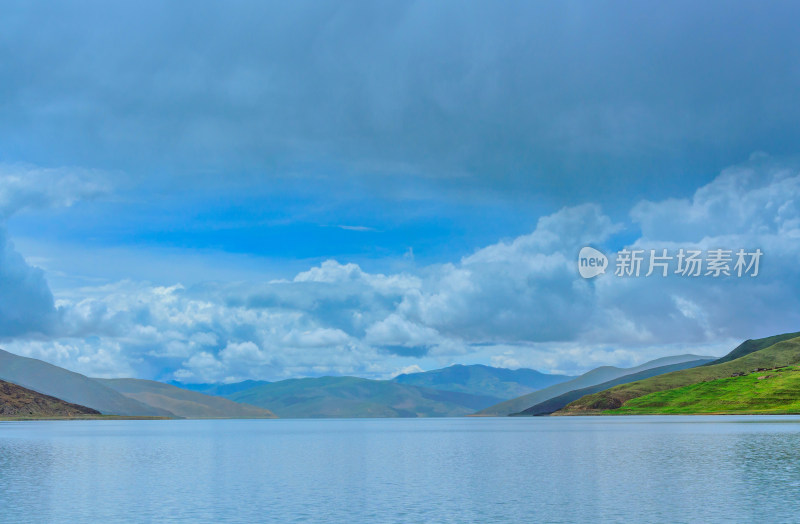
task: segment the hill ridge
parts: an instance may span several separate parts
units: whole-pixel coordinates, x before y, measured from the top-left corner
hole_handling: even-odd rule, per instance
[[[20,356],[0,349],[0,379],[13,383],[42,394],[52,396],[70,403],[86,406],[105,414],[140,416],[161,416],[174,417],[173,413],[151,407],[129,398],[86,376],[46,362],[38,359]]]
[[[572,379],[526,395],[505,401],[476,412],[473,416],[505,416],[522,411],[549,399],[569,392],[573,390],[592,386],[634,373],[657,367],[706,358],[713,359],[713,357],[705,357],[686,353],[685,354],[661,357],[630,368],[621,368],[613,366],[600,366]]]
[[[82,415],[100,415],[100,412],[88,407],[67,402],[52,396],[46,395],[7,381],[0,380],[0,417],[26,418],[31,417],[72,417]]]
[[[95,379],[122,394],[157,409],[165,409],[179,417],[188,418],[276,418],[275,414],[267,409],[232,401],[223,397],[209,395],[177,387],[166,383],[142,379],[126,378],[118,379]]]
[[[789,366],[800,362],[800,336],[780,342],[730,361],[665,374],[639,381],[617,386],[600,392],[587,395],[567,405],[555,414],[586,414],[616,409],[624,405],[628,401],[652,393],[674,389],[705,381],[710,381],[733,376],[734,374],[747,373],[760,369],[766,369]]]

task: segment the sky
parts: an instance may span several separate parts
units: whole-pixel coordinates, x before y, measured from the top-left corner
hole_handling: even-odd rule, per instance
[[[658,5],[633,2],[304,2],[80,2],[7,1],[0,19],[0,347],[93,376],[210,382],[334,375],[385,378],[404,371],[474,363],[575,374],[603,364],[625,366],[672,354],[722,355],[744,339],[800,330],[800,158],[800,36],[795,27],[800,8],[795,2],[671,2]],[[758,275],[649,275],[615,276],[616,254],[622,250],[725,251],[761,253]],[[609,270],[589,280],[578,274],[578,252],[589,245],[609,256]]]

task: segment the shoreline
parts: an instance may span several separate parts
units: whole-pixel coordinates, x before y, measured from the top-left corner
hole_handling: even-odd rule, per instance
[[[152,416],[132,416],[110,415],[85,415],[83,416],[63,416],[39,417],[35,416],[9,417],[0,417],[0,422],[23,421],[57,421],[80,420],[176,420],[172,417]]]

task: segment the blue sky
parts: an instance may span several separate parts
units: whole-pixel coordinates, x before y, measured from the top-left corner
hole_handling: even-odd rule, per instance
[[[623,2],[409,2],[210,2],[114,3],[8,2],[0,23],[0,192],[4,250],[0,265],[0,337],[5,348],[94,375],[212,381],[331,374],[386,376],[414,365],[426,369],[463,361],[576,373],[603,363],[625,365],[676,352],[721,353],[742,339],[798,329],[797,225],[800,59],[796,3],[671,2],[660,6]],[[613,252],[624,246],[766,248],[764,273],[752,281],[580,280],[573,260],[581,241]]]

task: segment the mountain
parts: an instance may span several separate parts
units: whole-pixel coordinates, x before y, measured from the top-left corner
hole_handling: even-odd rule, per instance
[[[232,400],[267,408],[282,418],[336,418],[464,416],[495,401],[494,397],[483,397],[464,393],[444,391],[384,381],[372,380],[354,377],[322,377],[285,380],[262,385],[224,396]]]
[[[731,361],[747,355],[754,352],[759,351],[780,342],[800,336],[800,332],[772,336],[760,339],[748,339],[726,355],[706,365],[713,365]]]
[[[28,418],[57,417],[73,417],[83,415],[101,415],[96,410],[83,406],[66,402],[57,398],[39,393],[12,383],[0,380],[0,417]]]
[[[518,369],[514,370],[480,365],[454,365],[446,368],[423,372],[399,375],[392,380],[398,383],[442,390],[495,397],[499,401],[515,398],[574,378],[566,375],[551,375],[528,369]]]
[[[790,366],[800,363],[800,336],[786,340],[733,360],[717,364],[678,371],[627,384],[617,386],[600,392],[585,396],[571,403],[556,414],[587,414],[619,409],[629,401],[649,394],[717,380],[739,375],[748,375],[756,371]]]
[[[68,402],[92,408],[104,414],[110,414],[132,416],[175,416],[166,410],[154,408],[127,397],[104,385],[83,375],[35,359],[18,356],[0,349],[0,379],[19,385],[45,395],[49,395]]]
[[[227,384],[213,384],[207,383],[185,384],[175,381],[168,382],[168,384],[184,389],[206,394],[207,395],[222,396],[234,393],[262,385],[271,383],[267,381],[251,380],[244,381]]]
[[[699,360],[691,361],[653,368],[631,374],[625,375],[619,378],[593,386],[574,390],[552,398],[514,415],[517,416],[536,416],[550,414],[555,412],[572,402],[586,395],[604,390],[614,386],[645,379],[651,377],[703,365],[714,360],[708,359],[701,359]]]
[[[623,376],[654,368],[698,360],[714,358],[688,354],[675,356],[665,357],[653,360],[632,368],[619,368],[611,366],[605,366],[597,368],[575,378],[523,396],[500,403],[477,412],[475,416],[506,416],[514,413],[518,413],[552,398],[569,392],[573,390],[589,387],[619,378]]]
[[[136,379],[94,379],[102,384],[132,399],[157,409],[166,410],[178,417],[189,418],[276,418],[275,414],[268,410],[254,406],[238,403],[221,397],[208,395],[179,388],[175,386],[159,382]]]

